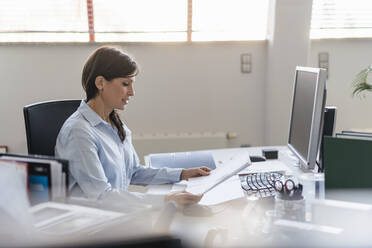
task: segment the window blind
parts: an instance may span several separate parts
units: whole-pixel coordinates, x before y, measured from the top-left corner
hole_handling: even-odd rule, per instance
[[[0,42],[108,42],[179,41],[218,41],[241,40],[262,40],[266,39],[268,9],[269,0],[123,0],[0,0]]]
[[[269,0],[194,0],[192,4],[193,9],[192,32],[192,41],[210,41],[233,40],[265,40],[267,37],[267,25]]]
[[[94,11],[95,37],[96,41],[106,42],[107,41],[186,41],[187,37],[187,0],[123,0],[93,0]]]
[[[18,0],[6,1],[2,0],[0,3],[0,42],[60,42],[89,41],[88,33],[87,16],[86,0],[60,0],[56,1],[44,0],[28,0],[30,1]]]
[[[331,38],[340,38],[363,37],[372,37],[372,1],[370,0],[313,0],[311,27],[310,36],[312,39]]]

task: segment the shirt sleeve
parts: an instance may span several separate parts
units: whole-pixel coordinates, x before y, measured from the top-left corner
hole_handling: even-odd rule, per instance
[[[140,165],[138,157],[132,145],[134,160],[133,171],[131,180],[131,184],[138,184],[142,185],[151,184],[157,184],[172,183],[180,181],[180,177],[182,170],[181,168],[151,168]]]

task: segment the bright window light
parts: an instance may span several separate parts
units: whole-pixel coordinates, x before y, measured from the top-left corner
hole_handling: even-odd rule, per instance
[[[96,41],[186,41],[187,37],[187,0],[128,0],[94,0],[94,19],[95,25]]]
[[[332,38],[355,38],[372,37],[372,0],[366,0],[313,0],[313,5],[311,27],[310,37],[313,39]]]
[[[56,1],[46,0],[13,0],[9,1],[3,0],[0,3],[0,42],[77,42],[88,41],[87,9],[85,0],[60,0]]]
[[[90,37],[88,27],[88,19],[87,0],[0,0],[0,42],[126,42],[162,42],[185,41],[225,41],[248,40],[266,40],[266,35],[269,0],[93,0],[93,23]]]
[[[198,0],[193,1],[192,40],[197,41],[245,40],[265,40],[267,35],[268,4],[268,0]]]

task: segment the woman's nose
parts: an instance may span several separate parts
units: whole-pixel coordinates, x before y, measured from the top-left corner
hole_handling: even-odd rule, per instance
[[[133,86],[130,86],[129,88],[129,92],[128,92],[130,96],[134,96],[135,95],[135,91]]]

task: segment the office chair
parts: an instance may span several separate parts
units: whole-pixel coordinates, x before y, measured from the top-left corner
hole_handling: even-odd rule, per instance
[[[54,156],[54,148],[56,143],[56,139],[61,128],[66,119],[73,113],[76,111],[80,104],[81,100],[58,100],[54,101],[47,101],[28,105],[23,108],[26,132],[28,153],[31,154],[45,155]]]

